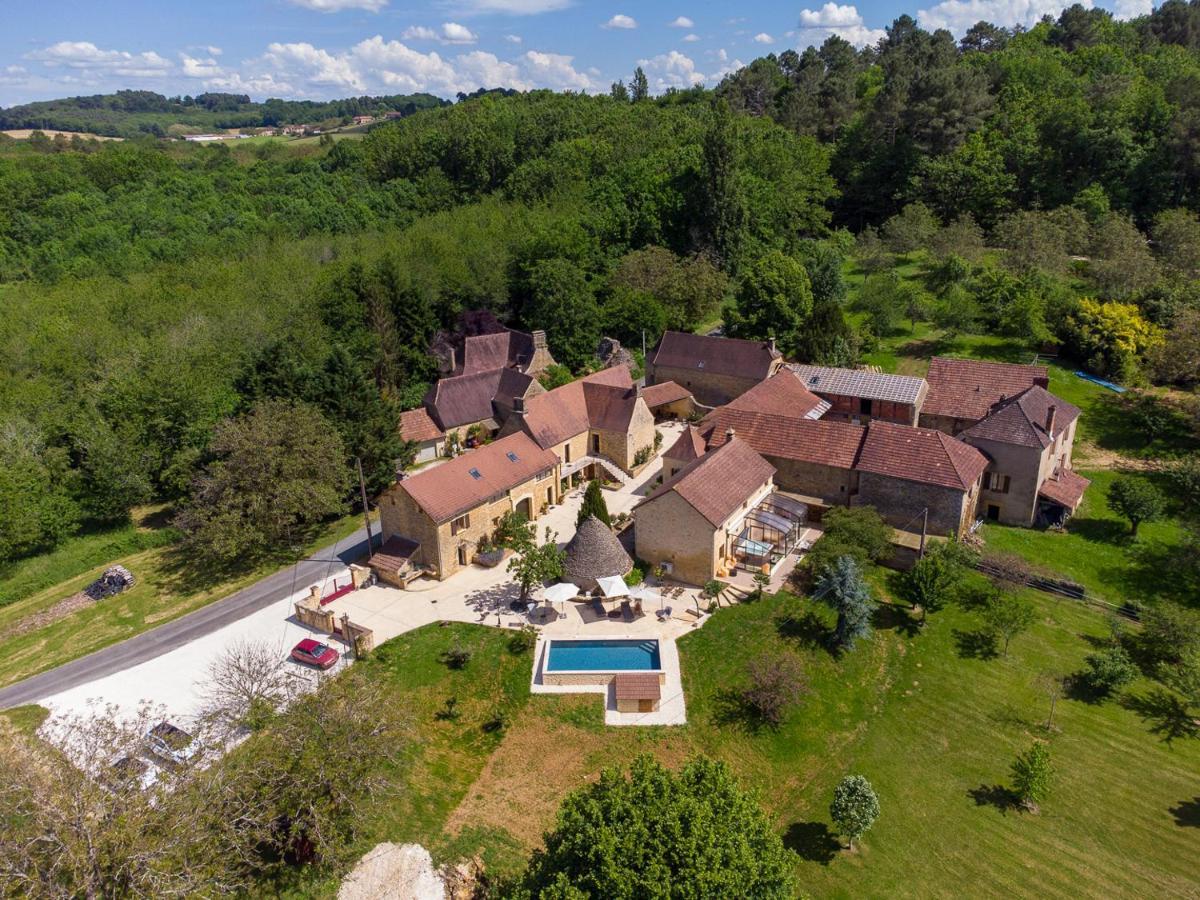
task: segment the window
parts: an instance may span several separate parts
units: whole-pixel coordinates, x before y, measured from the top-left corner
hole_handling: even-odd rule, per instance
[[[511,451],[507,451],[506,455],[510,462],[516,463],[519,458],[517,454]]]
[[[470,476],[474,479],[477,480],[481,479],[481,474],[477,468],[471,468],[469,471]]]
[[[997,493],[1008,493],[1010,486],[1010,476],[991,472],[985,472],[983,482],[983,488]]]
[[[859,412],[866,415],[870,415],[872,412],[872,400],[868,398],[860,398],[859,405],[860,407]]]
[[[465,514],[451,521],[451,534],[454,535],[470,527],[470,518],[469,514]]]

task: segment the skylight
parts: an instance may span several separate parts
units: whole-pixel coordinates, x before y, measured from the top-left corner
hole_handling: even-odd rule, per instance
[[[506,454],[506,455],[510,462],[517,462],[519,458],[515,452],[509,451]]]
[[[469,471],[470,476],[474,479],[478,480],[482,478],[481,474],[477,468],[471,468]]]

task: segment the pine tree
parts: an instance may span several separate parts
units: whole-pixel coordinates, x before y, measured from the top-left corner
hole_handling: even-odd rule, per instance
[[[649,93],[648,80],[641,66],[637,66],[631,81],[629,92],[632,99],[635,103],[649,98]]]
[[[591,480],[586,489],[581,507],[578,514],[576,524],[577,529],[589,516],[594,516],[611,528],[611,520],[603,494],[600,480]]]
[[[850,556],[839,557],[819,578],[813,597],[828,603],[837,613],[834,641],[838,649],[851,650],[858,639],[871,635],[870,619],[877,605],[868,586],[865,582],[858,562]]]

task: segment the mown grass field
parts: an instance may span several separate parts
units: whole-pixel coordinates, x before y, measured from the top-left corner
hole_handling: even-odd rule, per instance
[[[833,619],[828,610],[786,594],[727,609],[680,643],[690,723],[678,728],[604,728],[598,696],[530,696],[528,686],[532,658],[509,650],[510,634],[474,625],[429,626],[386,643],[354,676],[384,680],[412,717],[413,741],[389,789],[362,806],[360,851],[382,840],[419,841],[445,861],[480,854],[493,875],[515,875],[539,841],[566,792],[640,752],[651,752],[672,766],[699,752],[724,760],[758,795],[795,857],[802,892],[817,897],[1103,896],[1178,897],[1200,893],[1194,862],[1200,852],[1200,738],[1167,738],[1175,711],[1162,688],[1142,679],[1122,699],[1099,704],[1068,698],[1058,700],[1051,732],[1042,728],[1050,706],[1034,683],[1041,672],[1069,675],[1107,634],[1105,618],[1086,607],[1030,593],[1039,615],[1031,631],[1014,639],[1008,656],[979,657],[978,614],[952,607],[932,615],[926,629],[916,633],[904,607],[883,607],[874,638],[838,659],[827,651],[823,638]],[[796,653],[803,661],[811,692],[777,732],[758,728],[742,714],[736,696],[750,658],[761,653]],[[842,851],[829,823],[828,806],[835,781],[849,772],[866,774],[881,795],[882,817],[854,854]],[[1013,756],[1036,738],[1050,740],[1055,772],[1052,793],[1036,816],[1012,808],[1004,793]],[[277,889],[296,897],[335,894],[338,878],[306,875]],[[458,643],[474,651],[465,670],[451,670],[440,654]],[[508,728],[488,731],[497,705],[509,711]],[[458,717],[444,716],[452,696]],[[875,572],[873,580],[882,587],[890,577]]]
[[[170,620],[230,594],[291,563],[291,559],[270,560],[252,569],[227,572],[199,569],[175,543],[175,533],[152,510],[149,518],[126,529],[69,538],[55,552],[17,563],[0,573],[0,595],[8,600],[1,613],[10,627],[83,589],[111,564],[125,565],[137,579],[131,590],[85,607],[53,623],[22,634],[7,634],[0,660],[0,686],[10,684],[112,644]],[[321,528],[304,549],[304,553],[349,536],[361,526],[361,516],[347,516]]]

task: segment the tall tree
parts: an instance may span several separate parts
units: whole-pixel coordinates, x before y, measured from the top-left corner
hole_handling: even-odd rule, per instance
[[[334,428],[313,406],[285,401],[267,400],[259,402],[248,414],[221,423],[215,431],[211,447],[215,459],[197,479],[191,501],[178,515],[176,521],[184,532],[187,545],[197,555],[216,562],[251,561],[271,553],[284,553],[312,527],[327,517],[341,512],[348,483],[344,444]]]
[[[735,123],[728,105],[724,100],[717,100],[711,109],[703,139],[700,187],[700,224],[706,245],[726,268],[737,258],[747,218],[738,182],[738,149]]]
[[[629,92],[632,101],[637,102],[643,101],[649,99],[649,87],[647,78],[644,71],[639,64],[635,69],[630,85]]]
[[[727,309],[725,319],[728,333],[735,337],[762,340],[773,337],[787,350],[793,350],[799,344],[799,333],[812,310],[813,300],[807,272],[798,260],[777,250],[771,250],[743,269],[733,306]]]
[[[849,775],[840,780],[836,788],[830,810],[831,819],[839,832],[847,837],[849,849],[854,850],[854,844],[874,823],[880,812],[878,797],[869,781],[862,775]]]
[[[870,621],[877,604],[856,560],[848,555],[839,558],[820,575],[813,597],[829,604],[837,612],[837,621],[834,634],[834,644],[842,650],[851,650],[857,641],[870,635],[872,631]]]
[[[692,759],[676,775],[646,754],[634,759],[627,774],[617,768],[605,769],[596,783],[577,789],[563,800],[554,826],[545,836],[545,849],[535,853],[523,882],[520,897],[645,897],[662,895],[668,885],[672,896],[783,898],[792,896],[795,859],[753,797],[738,786],[725,764],[703,758]],[[597,864],[596,848],[604,847],[604,864]]]
[[[611,520],[603,494],[601,484],[598,479],[593,479],[588,483],[580,509],[577,516],[576,527],[580,526],[589,516],[594,516],[605,524],[611,527]]]
[[[551,350],[556,360],[577,372],[594,359],[599,341],[600,312],[585,274],[578,266],[566,259],[555,258],[541,261],[534,266],[531,273],[532,297],[522,315],[528,328],[546,330]]]

